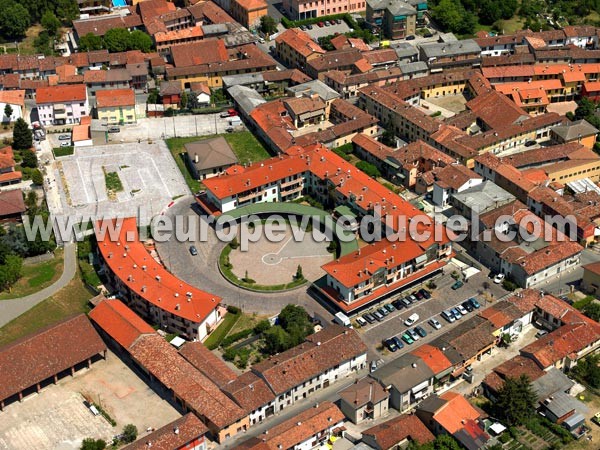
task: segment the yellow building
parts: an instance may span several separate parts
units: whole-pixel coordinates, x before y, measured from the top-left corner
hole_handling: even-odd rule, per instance
[[[115,125],[136,122],[135,103],[135,94],[133,89],[115,89],[113,90],[101,90],[96,92],[96,104],[97,118],[109,125]]]
[[[583,145],[589,149],[593,149],[596,140],[596,136],[599,130],[597,129],[584,119],[555,127],[551,131],[551,136],[554,141],[560,144],[564,143],[577,142]]]

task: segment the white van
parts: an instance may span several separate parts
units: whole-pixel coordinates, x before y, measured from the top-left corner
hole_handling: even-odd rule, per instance
[[[334,318],[334,322],[340,325],[347,327],[351,327],[351,322],[349,318],[343,313],[339,312],[335,314]]]

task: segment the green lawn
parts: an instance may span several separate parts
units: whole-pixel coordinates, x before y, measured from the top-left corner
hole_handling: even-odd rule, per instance
[[[123,191],[123,186],[121,181],[117,172],[110,172],[104,171],[106,186],[107,192],[114,193],[118,192]]]
[[[13,287],[10,292],[6,292],[0,293],[0,300],[11,299],[26,296],[45,288],[49,286],[59,279],[63,268],[63,253],[60,249],[55,252],[55,257],[51,260],[32,265],[24,265],[22,271],[22,276]]]
[[[11,321],[0,329],[0,346],[2,346],[60,321],[75,314],[89,311],[88,302],[92,295],[85,287],[81,280],[79,271],[68,285],[53,296],[43,301],[22,315]]]
[[[235,334],[235,333],[249,329],[253,329],[261,320],[269,318],[267,316],[262,316],[255,314],[249,314],[243,313],[239,318],[235,324],[231,329],[229,334]]]
[[[258,140],[248,131],[232,133],[220,135],[225,138],[238,158],[241,163],[249,163],[263,160],[271,156]],[[184,145],[191,142],[217,137],[217,135],[210,135],[208,136],[199,136],[193,137],[173,138],[166,140],[167,145],[170,150],[172,155],[192,192],[196,192],[202,189],[202,183],[194,179],[189,171],[185,161],[184,154],[185,150]]]
[[[524,23],[524,19],[520,17],[515,15],[511,19],[507,20],[501,20],[501,28],[504,34],[512,34],[518,31],[523,29]]]
[[[240,317],[242,313],[238,314],[227,313],[225,317],[221,323],[216,330],[212,332],[209,336],[204,342],[204,344],[207,348],[212,350],[217,348],[220,344],[223,339],[227,336]]]
[[[53,151],[55,157],[68,156],[73,154],[74,152],[74,147],[70,146],[66,147],[62,147],[54,148]]]

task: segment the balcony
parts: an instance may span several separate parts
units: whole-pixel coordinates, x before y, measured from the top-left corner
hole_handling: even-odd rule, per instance
[[[281,196],[282,197],[301,192],[303,188],[301,185],[294,188],[283,190],[280,192]]]
[[[354,291],[355,296],[357,296],[364,292],[373,288],[375,283],[371,282],[361,288],[355,288]]]
[[[238,203],[243,203],[256,197],[262,195],[263,191],[261,190],[259,191],[252,192],[250,193],[242,196],[238,196]]]
[[[300,183],[302,182],[302,179],[300,177],[299,179],[295,179],[290,181],[281,183],[279,188],[283,190],[285,187]]]

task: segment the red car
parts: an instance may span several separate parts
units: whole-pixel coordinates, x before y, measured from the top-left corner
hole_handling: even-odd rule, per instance
[[[320,27],[323,27],[324,25],[324,23],[323,22],[319,22],[316,24]]]

